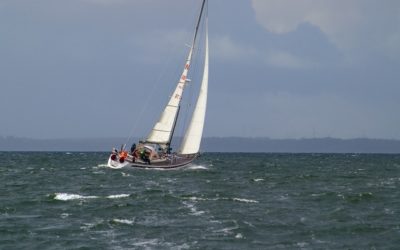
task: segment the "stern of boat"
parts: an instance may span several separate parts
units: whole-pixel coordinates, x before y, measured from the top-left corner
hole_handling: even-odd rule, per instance
[[[129,163],[129,162],[124,159],[120,158],[119,156],[115,154],[111,154],[109,157],[107,165],[108,165],[108,167],[115,169],[119,169],[124,167],[130,164]]]

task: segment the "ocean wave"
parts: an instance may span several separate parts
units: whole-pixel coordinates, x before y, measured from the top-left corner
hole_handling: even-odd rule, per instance
[[[107,196],[107,198],[112,199],[121,198],[125,198],[130,196],[130,194],[117,194],[115,195],[111,195]]]
[[[214,201],[219,199],[217,198],[209,198],[193,197],[186,197],[187,199],[195,201]]]
[[[234,201],[236,201],[248,203],[260,203],[256,200],[247,199],[239,198],[233,198]]]
[[[104,225],[105,221],[104,219],[96,219],[94,222],[90,223],[83,223],[83,225],[79,228],[85,231],[89,231],[96,227],[101,226],[99,225]]]
[[[194,206],[196,205],[188,202],[184,202],[182,203],[186,206],[184,207],[187,207],[189,210],[190,208],[191,214],[196,216],[201,215],[205,213],[205,211],[197,210],[196,206]]]
[[[122,224],[132,225],[134,224],[134,220],[122,219],[112,219],[112,222]]]
[[[78,200],[92,199],[105,198],[112,199],[125,198],[130,196],[130,194],[122,194],[110,195],[102,197],[103,196],[86,196],[77,194],[67,193],[56,193],[48,196],[52,198],[52,199],[57,200],[63,201]]]
[[[55,193],[53,199],[58,200],[64,201],[73,200],[91,199],[100,198],[97,196],[85,196],[76,194],[62,193]]]
[[[63,219],[64,219],[70,216],[72,214],[67,213],[63,213],[59,216]]]
[[[236,234],[235,238],[238,239],[243,239],[244,238],[243,234],[239,233],[237,234]]]
[[[134,246],[147,247],[152,246],[156,246],[161,245],[160,241],[157,239],[149,239],[151,240],[146,240],[137,242],[132,244]]]
[[[233,220],[229,221],[224,221],[223,224],[232,224],[234,225],[230,226],[220,229],[216,230],[214,230],[214,233],[222,233],[224,235],[230,235],[234,234],[234,231],[238,230],[240,227],[236,220]],[[235,235],[237,235],[240,234],[242,238],[244,236],[239,233]]]
[[[259,203],[259,201],[255,200],[248,199],[242,198],[233,198],[223,197],[211,198],[193,197],[187,197],[186,199],[192,200],[195,201],[211,201],[226,200],[239,202],[250,203]]]
[[[192,170],[208,170],[208,168],[204,166],[200,165],[196,165],[192,164],[193,165],[189,165],[187,168],[187,169]]]
[[[95,167],[102,168],[107,168],[108,166],[108,164],[99,164]]]

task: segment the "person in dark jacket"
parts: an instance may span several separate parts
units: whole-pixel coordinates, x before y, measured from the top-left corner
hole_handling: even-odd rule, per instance
[[[133,154],[136,149],[136,145],[134,142],[133,145],[131,147],[131,154]]]

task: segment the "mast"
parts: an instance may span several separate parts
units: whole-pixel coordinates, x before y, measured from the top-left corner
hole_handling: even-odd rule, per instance
[[[190,67],[193,53],[201,20],[203,13],[206,0],[203,0],[200,12],[195,29],[192,45],[190,48],[189,52],[183,71],[175,89],[169,101],[159,119],[148,136],[145,142],[158,144],[163,145],[169,145],[170,143],[175,129],[176,121],[178,117],[180,106],[180,104],[185,86],[187,81],[187,77]]]
[[[200,12],[197,23],[195,30],[192,46],[192,48],[195,47],[195,44],[199,28],[200,25],[203,12],[206,1],[207,0],[203,0]]]

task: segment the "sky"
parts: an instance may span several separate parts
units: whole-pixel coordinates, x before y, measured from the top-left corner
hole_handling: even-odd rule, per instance
[[[289,138],[311,138],[315,137],[400,139],[400,0],[210,0],[208,6],[210,41],[210,66],[209,99],[204,136],[224,136]],[[145,137],[157,120],[179,77],[190,42],[200,4],[200,0],[0,0],[0,136],[14,136],[44,139],[63,138],[124,137],[128,136]],[[196,86],[192,89],[186,96],[195,96]]]

